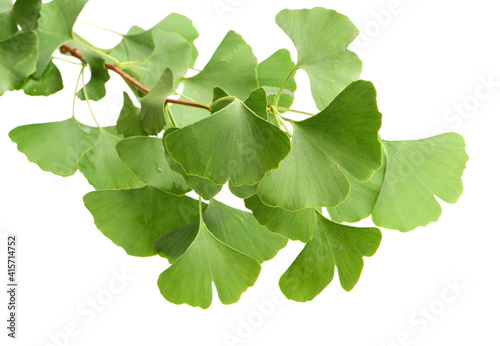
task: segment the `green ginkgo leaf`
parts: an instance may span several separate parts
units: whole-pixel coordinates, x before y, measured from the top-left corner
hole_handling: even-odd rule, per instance
[[[348,87],[324,110],[318,114],[305,120],[292,123],[294,128],[291,152],[276,170],[269,172],[260,182],[257,190],[261,199],[266,205],[280,207],[293,211],[311,207],[334,207],[345,200],[349,193],[350,185],[340,167],[358,180],[366,182],[381,165],[382,152],[378,134],[381,124],[381,115],[378,110],[376,100],[376,92],[372,83],[364,81],[356,81]]]
[[[318,7],[313,9],[293,10],[282,10],[276,17],[276,22],[292,40],[298,52],[298,59],[296,68],[304,69],[308,74],[310,81],[312,94],[317,107],[321,110],[327,107],[337,95],[351,83],[359,78],[362,68],[362,63],[356,54],[347,49],[350,44],[358,35],[359,31],[347,17],[333,10]]]
[[[43,73],[49,63],[50,63],[53,52],[63,44],[74,39],[73,34],[73,27],[80,13],[89,0],[52,0],[51,2],[43,4],[40,11],[40,17],[38,21],[38,27],[36,31],[38,35],[39,43],[37,68],[34,77],[39,78]]]
[[[375,172],[371,179],[367,182],[359,182],[346,172],[344,172],[351,188],[347,199],[334,208],[327,208],[328,213],[333,221],[341,223],[344,222],[357,222],[368,217],[371,213],[379,195],[381,186],[383,182],[385,170],[385,164],[381,168]]]
[[[257,221],[271,231],[292,240],[298,240],[307,243],[311,237],[314,231],[316,219],[314,208],[308,208],[293,212],[277,207],[270,207],[266,205],[260,200],[259,196],[255,194],[245,200],[245,206],[252,211],[253,215]]]
[[[372,218],[376,225],[405,232],[438,220],[442,211],[441,207],[435,196],[448,203],[456,203],[463,191],[462,175],[469,157],[465,151],[465,143],[463,137],[455,133],[447,133],[425,139],[409,141],[383,141],[386,155],[386,164],[384,172],[384,181],[374,208]]]
[[[63,82],[61,74],[59,70],[55,64],[51,61],[41,76],[37,79],[32,76],[28,77],[23,85],[23,89],[26,95],[35,96],[48,96],[58,92],[63,89]]]
[[[191,20],[180,14],[173,13],[170,14],[150,29],[146,31],[136,26],[132,27],[127,34],[123,37],[122,41],[110,51],[110,55],[121,61],[137,62],[147,60],[153,53],[155,46],[153,38],[153,33],[157,31],[170,32],[178,34],[184,38],[191,47],[191,65],[193,66],[198,56],[198,51],[194,45],[194,41],[199,35]]]
[[[160,138],[146,137],[133,137],[120,141],[116,146],[117,151],[123,164],[131,170],[143,181],[152,186],[176,195],[183,195],[191,190],[184,181],[183,177],[176,172],[172,171],[165,157],[165,152],[164,147]]]
[[[211,305],[212,299],[212,283],[215,284],[220,301],[224,304],[232,304],[238,301],[243,293],[256,282],[261,269],[260,262],[228,246],[216,238],[207,227],[201,217],[199,222],[192,227],[198,226],[196,234],[188,248],[170,267],[161,274],[158,280],[158,286],[163,296],[169,301],[175,304],[187,304],[205,309]],[[168,241],[164,244],[176,247],[177,243]],[[165,252],[176,252],[167,248]]]
[[[9,133],[11,140],[17,144],[18,150],[26,155],[29,161],[37,164],[42,170],[63,176],[72,176],[78,169],[77,163],[82,154],[88,150],[96,141],[99,135],[99,131],[95,128],[80,124],[74,117],[63,121],[47,123],[35,124],[21,126],[14,129]]]
[[[165,234],[192,222],[198,218],[198,202],[190,197],[172,195],[150,186],[140,188],[119,190],[105,190],[91,192],[84,196],[85,207],[92,213],[97,228],[117,245],[123,248],[130,256],[153,256],[157,254],[154,244],[155,239]]]
[[[327,219],[316,211],[316,226],[312,237],[299,255],[283,275],[279,282],[280,288],[287,298],[301,302],[312,300],[332,281],[334,274],[334,268],[337,267],[340,283],[344,290],[348,291],[352,290],[358,281],[364,264],[362,257],[374,255],[380,244],[382,236],[380,230],[376,228],[357,228],[338,224]]]
[[[71,42],[71,45],[78,49],[91,70],[91,78],[85,86],[88,99],[98,101],[105,97],[106,93],[106,89],[105,85],[109,81],[110,77],[108,70],[105,66],[105,59],[94,51],[99,49],[95,47],[93,51],[87,47],[92,47],[92,44],[76,34],[73,34],[78,41]],[[78,91],[77,96],[82,100],[86,99],[83,88]],[[85,45],[79,44],[84,41]]]
[[[252,185],[247,185],[235,186],[230,182],[229,181],[228,186],[230,191],[236,196],[240,198],[245,199],[256,194],[258,184]]]
[[[274,257],[280,249],[286,246],[288,240],[271,232],[257,222],[251,213],[230,207],[222,203],[212,199],[203,214],[203,219],[213,235],[226,244],[235,249],[256,259],[261,263]]]
[[[38,19],[40,16],[40,11],[42,4],[42,0],[16,0],[13,7],[13,14],[16,21],[19,26],[24,30],[34,30],[38,25]],[[3,0],[5,1],[12,2],[11,0]]]
[[[253,53],[252,48],[245,42],[241,36],[233,31],[229,31],[219,46],[210,60],[201,72],[194,76],[182,80],[183,88],[183,95],[200,102],[208,104],[212,101],[213,91],[215,87],[222,88],[229,94],[245,100],[258,85],[257,76],[257,69],[258,63],[256,58]],[[176,117],[179,127],[184,127],[195,122],[207,117],[211,114],[207,110],[183,107],[174,105],[171,110]]]
[[[165,145],[174,160],[181,164],[187,174],[195,175],[209,179],[217,184],[225,184],[229,179],[234,186],[253,185],[261,180],[268,170],[277,168],[281,160],[285,158],[290,149],[290,142],[287,136],[280,130],[268,122],[259,117],[237,98],[228,106],[209,117],[165,136]]]
[[[144,129],[142,125],[141,109],[135,106],[132,101],[128,94],[125,92],[123,93],[124,99],[123,106],[118,119],[116,127],[118,133],[124,135],[125,138],[135,136],[147,136],[148,134]]]
[[[19,32],[10,38],[0,42],[0,96],[7,91],[21,89],[27,77],[31,75],[35,71],[38,57],[37,53],[38,49],[38,41],[36,33],[29,31],[24,32]]]
[[[269,231],[264,227],[258,224],[251,214],[228,206],[213,199],[203,213],[203,219],[213,235],[219,240],[230,247],[258,260],[261,263],[274,257],[280,249],[286,246],[288,240]],[[195,238],[198,224],[196,222],[158,238],[155,243],[155,246],[161,256],[166,257],[170,263],[174,263],[186,250]]]
[[[268,119],[267,110],[267,104],[268,104],[266,91],[262,88],[257,88],[259,89],[255,89],[245,101],[245,105],[253,111],[257,115],[266,120]]]
[[[163,73],[157,83],[145,97],[141,100],[141,115],[143,128],[151,135],[156,135],[164,129],[166,125],[165,103],[168,96],[172,95],[174,91],[174,79],[172,71],[167,68]]]
[[[139,187],[146,185],[134,173],[123,165],[116,150],[116,145],[121,139],[113,135],[106,131],[101,129],[97,140],[94,145],[83,154],[78,161],[78,168],[86,178],[91,185],[97,190],[108,189],[115,189]]]
[[[284,48],[276,52],[258,65],[258,78],[259,86],[264,87],[272,87],[276,89],[267,89],[270,90],[274,90],[276,91],[268,96],[268,102],[271,103],[274,101],[274,96],[278,93],[280,88],[290,72],[295,66],[295,64],[291,58],[290,52]],[[280,100],[278,106],[288,108],[293,104],[293,93],[296,91],[297,87],[295,80],[292,75],[285,86],[285,90],[289,91],[292,96],[285,94],[280,97]]]
[[[18,30],[16,21],[13,12],[13,5],[12,0],[0,0],[0,41],[7,39],[13,36]]]
[[[141,79],[141,83],[148,87],[153,87],[158,81],[161,75],[166,68],[168,68],[172,71],[174,80],[176,81],[184,77],[191,63],[192,56],[191,53],[191,47],[187,41],[181,36],[175,33],[157,30],[153,32],[153,39],[155,44],[155,48],[152,54],[148,59],[148,69],[142,77]]]

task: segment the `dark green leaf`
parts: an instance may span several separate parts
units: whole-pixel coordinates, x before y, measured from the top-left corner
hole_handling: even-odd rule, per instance
[[[276,170],[269,172],[258,185],[258,193],[261,199],[266,205],[281,207],[292,211],[312,207],[334,207],[346,199],[350,189],[348,181],[340,167],[360,181],[367,181],[381,165],[382,152],[378,134],[381,124],[381,116],[376,105],[376,92],[371,82],[357,81],[344,90],[326,109],[317,115],[302,121],[293,123],[294,128],[291,152]]]
[[[217,184],[225,184],[229,179],[234,186],[253,185],[261,180],[265,173],[272,169],[277,168],[280,162],[289,153],[290,143],[288,137],[280,130],[251,111],[244,103],[236,99],[230,105],[207,118],[172,133],[165,137],[165,145],[174,160],[181,164],[186,173],[207,178]]]
[[[141,100],[141,115],[143,128],[151,135],[156,135],[164,129],[166,125],[165,104],[166,99],[174,92],[174,78],[171,70],[167,68],[163,73],[160,79],[151,91]]]
[[[135,136],[147,136],[148,134],[144,129],[142,125],[141,111],[140,108],[136,107],[126,92],[123,93],[124,99],[124,103],[118,119],[116,127],[119,134],[123,134],[125,138]]]
[[[56,65],[51,61],[39,79],[36,79],[32,76],[28,77],[23,87],[25,94],[32,96],[48,96],[54,94],[63,89],[63,82],[61,74],[59,70]]]

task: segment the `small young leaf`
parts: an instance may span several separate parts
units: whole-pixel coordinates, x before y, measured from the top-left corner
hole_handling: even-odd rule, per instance
[[[305,70],[309,74],[312,94],[318,109],[322,110],[328,106],[336,96],[352,82],[359,78],[362,68],[362,63],[356,54],[347,49],[349,45],[358,35],[359,31],[349,19],[333,10],[318,7],[313,9],[295,10],[283,10],[276,17],[276,22],[292,40],[298,51],[297,67]]]
[[[116,150],[116,145],[121,139],[103,130],[102,129],[96,142],[89,150],[84,153],[78,161],[78,168],[83,174],[91,185],[97,190],[106,189],[132,188],[146,185],[137,178],[135,174],[124,166],[120,159]]]
[[[71,45],[78,49],[89,66],[91,71],[91,79],[85,86],[88,98],[91,100],[98,101],[105,97],[106,93],[106,89],[105,84],[109,81],[110,77],[108,70],[105,66],[105,61],[103,57],[85,46],[77,42],[71,42]],[[76,95],[82,100],[86,99],[82,88],[80,89]],[[88,46],[92,46],[92,44],[75,34],[75,37],[81,42],[85,42]]]
[[[337,267],[341,285],[346,292],[352,290],[358,281],[364,264],[362,257],[374,255],[380,244],[382,236],[380,230],[376,228],[358,228],[337,224],[327,219],[316,211],[316,227],[312,237],[299,255],[283,275],[279,282],[280,288],[287,298],[301,302],[310,301],[320,293],[333,279],[335,266]]]
[[[165,149],[165,157],[171,169],[181,175],[184,179],[188,186],[192,188],[196,193],[206,200],[210,200],[220,192],[223,186],[214,183],[208,179],[193,175],[188,175],[184,170],[171,156],[169,152]],[[171,128],[167,130],[166,129],[163,140],[165,144],[165,137],[171,133],[177,131],[177,128]]]
[[[369,181],[365,182],[360,182],[344,171],[344,173],[351,187],[349,194],[346,200],[333,208],[326,208],[332,220],[339,223],[346,222],[357,222],[368,217],[371,213],[379,195],[381,186],[383,182],[385,170],[385,166],[383,163],[382,167],[377,170]]]
[[[78,170],[77,163],[81,155],[89,149],[96,141],[99,135],[99,131],[95,128],[80,124],[74,117],[60,122],[56,122],[36,124],[21,126],[14,129],[9,133],[10,139],[18,145],[18,150],[26,155],[29,161],[37,164],[42,170],[63,176],[71,176]]]
[[[141,100],[141,115],[143,128],[151,135],[156,135],[164,129],[166,125],[165,104],[166,99],[174,93],[174,79],[172,71],[167,68],[160,77],[160,79],[151,91]]]
[[[381,115],[378,110],[376,100],[376,92],[371,82],[357,81],[344,90],[324,111],[303,121],[293,123],[294,129],[291,152],[278,169],[268,173],[258,185],[258,194],[265,205],[280,207],[293,211],[305,208],[326,206],[333,207],[344,201],[349,193],[350,186],[340,167],[359,180],[366,182],[381,165],[382,155],[378,134],[381,124]]]
[[[21,89],[27,77],[35,71],[38,57],[37,54],[38,41],[36,33],[29,31],[24,32],[19,32],[11,38],[1,41],[0,42],[0,97],[5,91]]]
[[[267,98],[267,94],[263,88],[258,88],[253,91],[248,98],[244,103],[249,108],[257,115],[266,120],[268,119],[267,112],[267,105],[268,103]]]
[[[294,212],[289,211],[285,209],[277,207],[270,207],[263,204],[257,194],[245,199],[245,206],[252,211],[253,215],[257,221],[271,231],[292,240],[298,240],[307,243],[313,234],[316,220],[315,212],[314,208],[310,208],[304,209]]]
[[[228,186],[230,191],[236,196],[240,198],[245,199],[256,194],[258,184],[252,185],[247,185],[235,186],[230,182],[229,181]]]
[[[125,92],[123,93],[124,99],[124,103],[118,119],[116,127],[118,133],[124,135],[125,138],[135,136],[147,136],[148,134],[144,129],[142,125],[141,110],[134,105],[128,94]]]
[[[464,189],[461,178],[469,157],[465,151],[465,143],[463,137],[455,133],[446,133],[426,139],[409,141],[384,141],[383,143],[386,153],[386,164],[384,172],[384,181],[374,208],[372,217],[375,224],[379,226],[406,232],[439,220],[442,210],[434,195],[448,203],[456,203]]]
[[[49,63],[50,63],[53,52],[66,42],[73,40],[73,27],[80,13],[89,0],[53,0],[42,5],[40,13],[40,18],[38,22],[38,27],[36,31],[39,41],[39,50],[38,48],[39,59],[37,63],[37,68],[33,78],[40,78]]]
[[[40,78],[36,79],[32,76],[28,77],[25,82],[23,89],[26,95],[35,96],[48,96],[54,94],[63,89],[63,82],[61,74],[59,70],[56,65],[52,62],[50,62]]]
[[[258,78],[259,86],[264,87],[271,87],[275,88],[265,90],[269,93],[268,102],[271,103],[274,101],[274,96],[278,93],[280,88],[290,72],[295,67],[295,63],[293,62],[289,51],[285,49],[280,49],[268,58],[260,63],[258,67]],[[285,90],[289,92],[281,95],[278,106],[288,108],[293,104],[293,93],[296,91],[297,87],[294,77],[292,77],[285,86]],[[274,90],[274,92],[270,94],[270,90]]]
[[[190,197],[172,195],[150,186],[140,188],[119,190],[107,190],[91,192],[84,196],[85,207],[92,213],[97,228],[117,245],[123,248],[131,256],[156,256],[157,252],[153,245],[156,238],[192,222],[198,218],[198,202]]]
[[[174,160],[181,164],[186,173],[207,178],[217,184],[225,184],[229,179],[234,186],[253,185],[261,180],[265,173],[272,169],[277,168],[281,160],[285,158],[290,149],[290,143],[288,137],[276,127],[258,116],[239,100],[235,99],[231,104],[207,118],[172,133],[165,137],[165,145]],[[197,148],[196,155],[193,155],[193,148]]]
[[[209,230],[201,218],[200,219],[196,236],[186,251],[176,260],[174,264],[162,273],[158,280],[158,286],[163,296],[169,301],[175,304],[187,304],[205,309],[211,305],[212,299],[212,281],[215,285],[220,301],[224,304],[232,304],[238,301],[243,293],[256,282],[257,278],[260,273],[261,267],[258,261],[242,253],[237,251],[218,240]],[[165,242],[175,247],[175,242]]]
[[[134,172],[141,180],[168,193],[179,195],[183,195],[191,190],[186,184],[182,176],[177,173],[172,171],[165,157],[165,151],[161,139],[150,137],[133,137],[120,141],[116,146],[117,151],[124,165]]]

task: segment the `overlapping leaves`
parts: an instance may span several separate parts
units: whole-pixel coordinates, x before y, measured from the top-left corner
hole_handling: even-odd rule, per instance
[[[23,153],[42,169],[63,176],[73,175],[79,170],[95,189],[84,197],[85,206],[92,213],[97,229],[132,256],[163,256],[171,264],[159,277],[158,286],[163,296],[171,302],[207,308],[211,304],[214,284],[221,303],[235,303],[247,289],[255,284],[263,262],[273,258],[291,239],[307,243],[279,281],[282,292],[290,299],[303,302],[313,299],[331,282],[336,271],[342,287],[349,292],[358,282],[363,266],[363,258],[374,255],[381,241],[381,231],[373,227],[356,228],[341,223],[359,221],[371,215],[375,225],[405,232],[438,220],[442,210],[436,198],[455,204],[463,190],[461,179],[468,158],[463,137],[453,133],[412,141],[383,141],[378,134],[381,124],[374,85],[358,80],[362,62],[347,48],[359,32],[347,17],[328,9],[283,10],[275,20],[295,44],[298,55],[295,63],[287,50],[281,49],[259,63],[251,48],[240,35],[232,31],[227,34],[205,67],[192,77],[184,78],[188,69],[193,68],[198,54],[193,41],[199,36],[191,21],[182,15],[171,14],[147,31],[133,26],[117,46],[108,50],[99,49],[72,31],[75,21],[87,1],[56,0],[43,4],[38,0],[0,0],[0,95],[9,90],[23,89],[27,95],[49,95],[63,88],[60,72],[52,61],[52,54],[61,44],[68,43],[78,48],[91,72],[91,79],[77,95],[82,99],[101,100],[105,95],[109,74],[104,63],[116,63],[145,86],[141,92],[132,86],[139,108],[127,93],[115,128],[85,126],[73,117],[63,121],[22,126],[11,131],[9,135]],[[304,69],[309,76],[312,95],[320,113],[301,121],[284,118],[281,113],[289,111],[297,87],[294,77],[298,69]],[[226,183],[234,195],[245,200],[245,205],[251,212],[236,209],[214,199]],[[180,83],[184,87],[179,100],[198,103],[199,109],[176,105],[169,108],[167,98],[176,97]],[[186,196],[191,190],[208,203]],[[285,133],[284,121],[292,123],[293,131]],[[330,219],[321,213],[326,206]],[[163,133],[163,139],[153,137]]]

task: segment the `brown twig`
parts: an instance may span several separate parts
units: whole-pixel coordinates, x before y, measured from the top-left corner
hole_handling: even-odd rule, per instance
[[[120,68],[117,64],[105,63],[105,67],[121,76],[124,80],[146,94],[150,92],[149,89],[134,78],[122,70]],[[63,54],[69,54],[83,62],[85,61],[79,50],[71,46],[65,44],[60,47],[60,52]],[[186,106],[205,109],[210,110],[210,108],[204,105],[193,102],[181,100],[169,99],[167,98],[165,103],[178,104]]]

